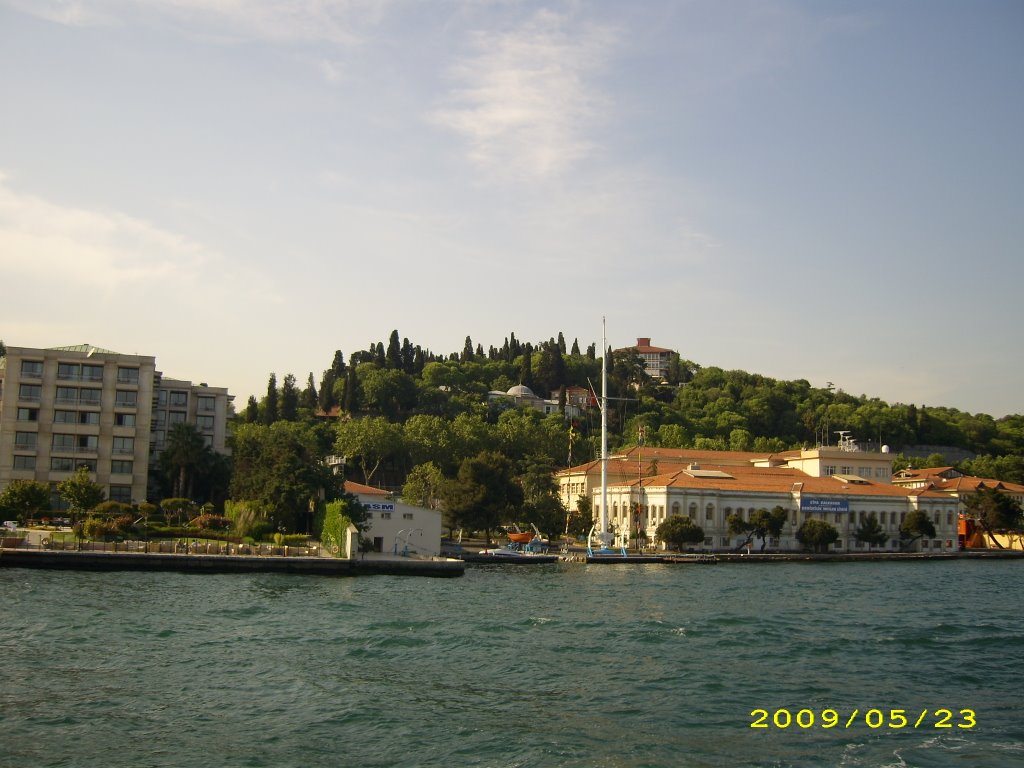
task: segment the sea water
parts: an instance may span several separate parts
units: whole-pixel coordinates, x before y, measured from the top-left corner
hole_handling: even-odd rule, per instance
[[[71,572],[0,569],[0,766],[190,767],[459,766],[1024,766],[1021,672],[1024,667],[1024,561],[778,564],[473,566],[459,579]]]

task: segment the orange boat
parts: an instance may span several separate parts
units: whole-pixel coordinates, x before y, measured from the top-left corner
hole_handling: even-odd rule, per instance
[[[516,532],[508,531],[507,535],[510,541],[523,544],[531,542],[535,538],[535,534],[532,532]]]

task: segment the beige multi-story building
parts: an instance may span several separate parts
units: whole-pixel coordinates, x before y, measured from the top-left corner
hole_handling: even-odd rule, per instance
[[[228,407],[233,399],[226,388],[211,387],[205,383],[195,384],[189,381],[167,378],[157,371],[155,375],[153,408],[151,452],[155,459],[165,446],[168,432],[177,424],[185,423],[194,426],[202,436],[207,447],[219,453],[226,453]]]
[[[53,509],[63,508],[55,487],[84,465],[110,500],[133,504],[146,500],[150,473],[166,438],[166,425],[182,421],[195,425],[211,448],[224,453],[229,396],[226,389],[167,379],[157,371],[154,356],[126,355],[86,344],[45,349],[6,347],[6,357],[0,359],[0,490],[14,479],[34,480],[50,485]]]
[[[674,350],[652,346],[650,337],[639,337],[635,346],[616,350],[617,352],[632,351],[644,362],[645,373],[653,379],[660,380],[667,379],[669,363]]]
[[[155,360],[154,356],[124,355],[89,345],[42,349],[7,347],[6,357],[0,360],[0,489],[13,479],[33,480],[50,484],[54,509],[60,507],[55,484],[72,476],[79,467],[86,466],[97,483],[104,487],[109,500],[131,503],[146,500]]]

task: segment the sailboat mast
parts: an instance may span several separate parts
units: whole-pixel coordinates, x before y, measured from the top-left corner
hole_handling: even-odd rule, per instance
[[[607,546],[608,520],[608,491],[607,472],[608,454],[607,411],[608,404],[607,393],[607,371],[608,363],[607,354],[606,327],[605,318],[602,316],[602,375],[601,384],[602,388],[601,405],[601,478],[602,498],[601,502],[600,527],[603,546]]]

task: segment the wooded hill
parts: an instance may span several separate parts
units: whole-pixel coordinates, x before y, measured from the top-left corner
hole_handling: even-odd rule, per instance
[[[264,424],[338,416],[340,424],[368,416],[398,427],[399,440],[383,455],[373,456],[373,472],[360,478],[393,488],[422,460],[442,459],[448,472],[476,449],[501,450],[519,463],[567,466],[599,457],[600,413],[595,407],[576,420],[521,413],[515,418],[501,415],[513,407],[508,401],[488,400],[487,394],[523,383],[544,399],[558,399],[571,386],[600,389],[600,361],[594,343],[582,351],[577,340],[568,346],[562,334],[539,343],[520,342],[512,333],[500,347],[484,348],[467,337],[462,351],[438,356],[400,336],[395,330],[388,339],[346,356],[338,350],[317,384],[311,371],[303,389],[292,374],[285,375],[280,386],[272,373],[263,399],[250,398],[239,420]],[[1018,414],[997,419],[985,414],[971,414],[952,408],[887,402],[865,394],[855,395],[829,387],[815,387],[805,380],[779,380],[745,371],[706,366],[672,355],[666,381],[651,381],[635,353],[609,351],[609,395],[616,398],[609,408],[610,449],[636,444],[641,425],[648,445],[716,450],[777,451],[835,442],[838,430],[848,430],[864,449],[889,445],[899,466],[949,463],[972,475],[1024,482],[1024,417]],[[510,434],[510,423],[526,418],[534,426],[518,425],[519,435]],[[975,457],[961,462],[947,461],[944,452]],[[917,446],[929,446],[934,455],[921,457]]]

